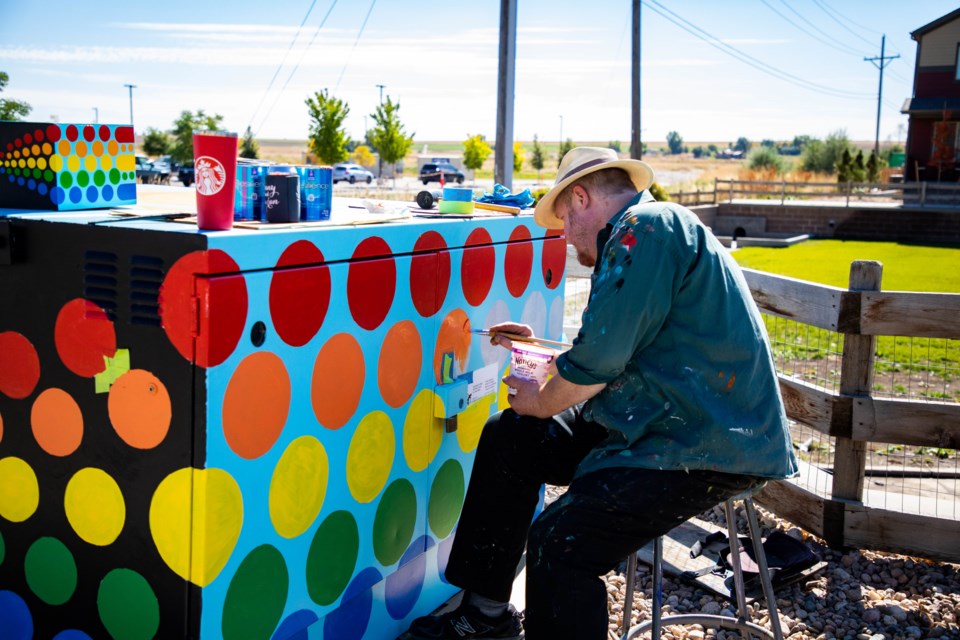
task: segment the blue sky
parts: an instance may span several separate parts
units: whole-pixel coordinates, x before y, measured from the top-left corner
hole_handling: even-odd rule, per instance
[[[225,128],[242,132],[249,125],[263,138],[305,138],[309,124],[304,99],[314,91],[326,88],[349,104],[348,133],[360,138],[382,93],[400,101],[400,118],[419,141],[463,139],[477,133],[495,137],[499,1],[304,0],[207,2],[123,0],[0,0],[0,69],[11,75],[4,96],[28,101],[34,108],[30,120],[129,122],[129,94],[125,84],[132,84],[135,129],[168,128],[184,108],[223,114]],[[661,141],[674,129],[687,141],[732,141],[738,137],[788,139],[800,133],[822,137],[841,128],[857,141],[874,139],[878,70],[862,58],[879,55],[881,34],[887,34],[887,55],[900,54],[885,71],[880,141],[904,140],[906,119],[898,109],[911,92],[916,45],[908,33],[957,8],[951,1],[831,0],[643,0],[642,125],[644,140]],[[630,0],[519,0],[515,118],[515,139],[564,139],[630,142]],[[719,50],[726,47],[753,62],[753,67]],[[689,31],[716,37],[713,46]]]

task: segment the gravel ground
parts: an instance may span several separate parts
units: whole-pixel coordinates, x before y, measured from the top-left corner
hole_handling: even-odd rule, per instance
[[[897,640],[929,638],[960,639],[960,565],[933,562],[919,558],[866,550],[833,551],[819,539],[758,507],[764,537],[777,528],[804,540],[828,563],[827,567],[807,580],[779,588],[777,594],[781,625],[785,636],[794,639]],[[671,639],[739,638],[739,632],[707,629],[694,625],[684,628],[669,625],[665,618],[672,613],[705,613],[735,616],[736,604],[697,586],[665,576],[663,582],[664,620],[663,637]],[[626,577],[617,571],[603,577],[607,585],[611,640],[621,636]],[[649,620],[652,589],[651,568],[641,562],[638,567],[637,590],[630,618],[631,626]],[[763,625],[769,623],[765,603],[761,598],[750,607],[753,621]],[[704,520],[725,526],[724,510],[719,506],[699,516]],[[563,488],[547,487],[547,503],[562,493]],[[746,525],[741,508],[737,510],[738,530],[746,534]]]

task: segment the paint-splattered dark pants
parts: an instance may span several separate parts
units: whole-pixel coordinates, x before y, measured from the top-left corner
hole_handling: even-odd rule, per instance
[[[606,590],[600,577],[613,569],[631,552],[697,514],[758,484],[756,477],[699,471],[664,471],[622,468],[595,471],[571,482],[579,462],[607,435],[604,426],[582,420],[578,407],[549,420],[522,417],[509,410],[491,417],[484,429],[446,573],[449,582],[489,598],[507,602],[523,548],[527,545],[526,614],[524,624],[528,640],[601,640],[607,638],[608,619]],[[532,522],[542,484],[569,485],[568,491]],[[562,421],[573,429],[572,437],[559,425]]]

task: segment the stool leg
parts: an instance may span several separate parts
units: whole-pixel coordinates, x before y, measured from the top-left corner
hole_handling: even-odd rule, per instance
[[[653,584],[652,618],[653,622],[651,634],[651,639],[659,639],[661,636],[661,610],[663,597],[662,588],[663,569],[662,564],[663,542],[662,536],[658,536],[654,541]]]
[[[632,617],[632,609],[634,596],[634,592],[636,587],[637,553],[634,552],[628,555],[626,563],[626,589],[623,613],[622,634],[622,638],[626,640],[629,630]]]
[[[736,527],[735,511],[733,505],[733,499],[724,502],[725,517],[727,524],[731,566],[733,570],[734,588],[737,604],[738,618],[741,622],[750,620],[746,604],[745,590],[740,559],[740,550],[739,539]],[[749,635],[741,629],[741,635],[745,640],[749,640]]]
[[[744,503],[751,539],[755,549],[761,550],[755,553],[760,574],[760,579],[767,605],[771,628],[776,640],[783,640],[783,636],[778,613],[775,594],[773,589],[765,553],[762,552],[762,542],[759,524],[755,508],[751,498],[744,498]]]

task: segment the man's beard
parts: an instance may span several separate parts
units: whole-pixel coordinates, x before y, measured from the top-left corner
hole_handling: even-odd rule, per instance
[[[577,257],[578,261],[582,266],[590,268],[594,267],[596,262],[595,258],[584,252],[577,250]]]

